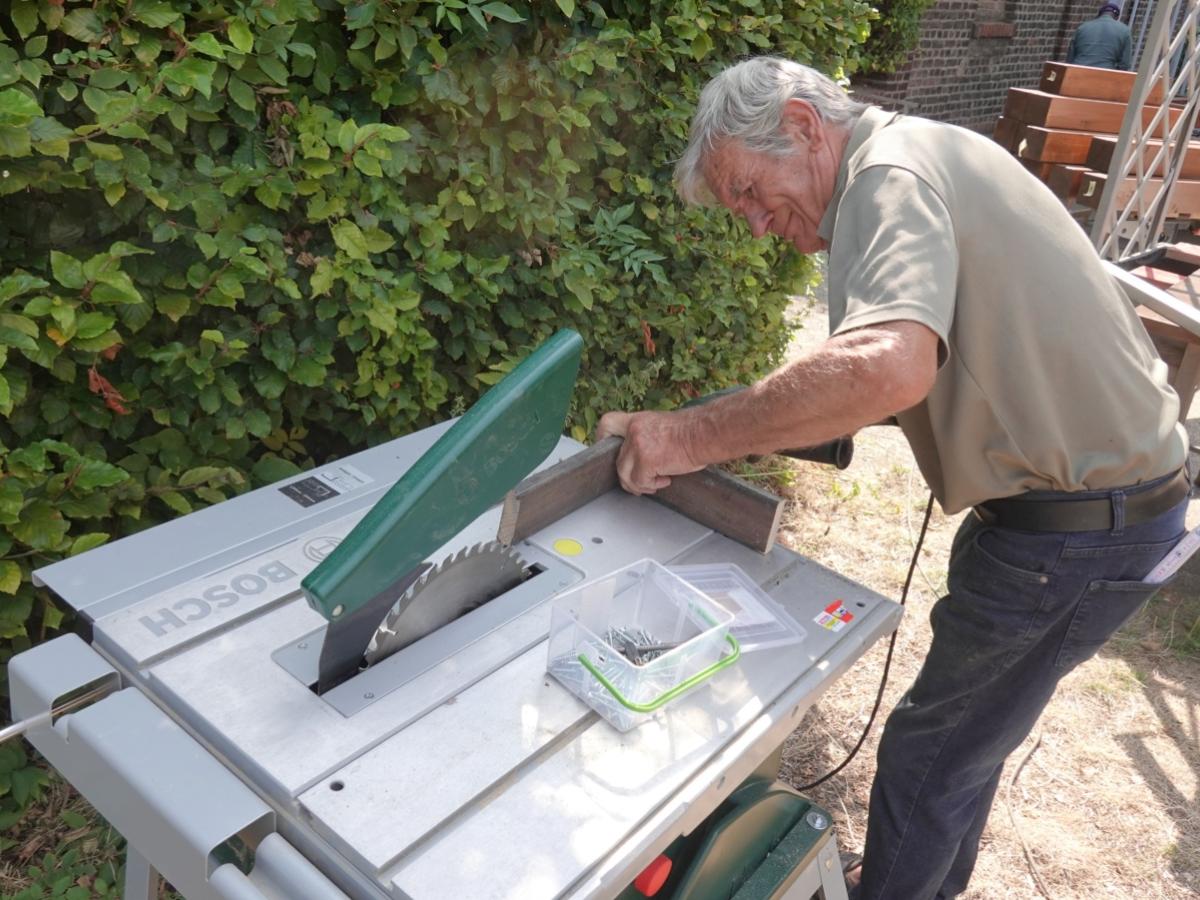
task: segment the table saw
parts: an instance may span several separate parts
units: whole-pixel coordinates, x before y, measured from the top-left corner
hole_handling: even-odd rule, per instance
[[[873,643],[899,623],[900,606],[782,547],[759,553],[652,499],[609,490],[510,544],[496,543],[503,507],[491,501],[446,539],[434,520],[419,529],[430,550],[385,604],[384,620],[332,678],[325,667],[334,629],[352,613],[322,579],[366,525],[378,528],[379,508],[436,459],[475,409],[461,419],[425,429],[41,569],[34,577],[77,613],[80,634],[64,636],[13,657],[9,669],[14,719],[36,719],[27,738],[129,840],[126,898],[152,898],[159,872],[187,898],[434,898],[845,897],[828,816],[774,781],[781,746],[809,708]],[[545,673],[551,602],[559,593],[644,558],[672,566],[734,562],[804,629],[800,643],[751,651],[626,734],[617,731]],[[458,607],[449,622],[397,615],[421,596]],[[559,436],[537,470],[567,464],[586,448]],[[505,583],[489,595],[456,600],[499,572]],[[561,432],[565,406],[548,426]],[[371,566],[359,560],[344,571],[358,573]]]

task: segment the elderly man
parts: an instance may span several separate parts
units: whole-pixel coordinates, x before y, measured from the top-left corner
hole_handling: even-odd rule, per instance
[[[949,591],[932,610],[933,642],[917,679],[888,718],[880,746],[857,896],[914,900],[955,896],[966,888],[1005,758],[1027,736],[1062,676],[1091,655],[1154,591],[1141,580],[1182,536],[1188,484],[1178,403],[1146,333],[1084,235],[1053,195],[995,143],[963,129],[862,106],[824,76],[790,61],[758,57],[726,70],[704,88],[675,180],[687,201],[715,201],[746,219],[755,238],[774,233],[804,253],[827,249],[831,337],[810,355],[789,363],[746,390],[706,405],[673,412],[607,413],[598,434],[625,436],[617,468],[626,491],[648,494],[709,463],[823,442],[895,414],[933,491],[947,514],[974,507],[955,539],[949,567]]]
[[[1096,17],[1081,24],[1073,36],[1068,49],[1067,62],[1073,64],[1129,71],[1131,65],[1132,40],[1129,26],[1119,21],[1121,7],[1113,3],[1105,3],[1100,9]]]

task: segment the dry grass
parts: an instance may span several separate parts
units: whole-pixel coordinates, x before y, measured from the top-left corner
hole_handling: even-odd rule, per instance
[[[1200,616],[1200,598],[1194,584],[1159,597],[1094,658],[1065,678],[1030,739],[1010,759],[967,900],[1010,900],[1014,898],[1183,900],[1200,896],[1200,640],[1186,634]],[[874,428],[857,436],[855,461],[844,473],[799,463],[781,540],[800,552],[890,597],[899,598],[928,494],[899,429]],[[842,773],[809,793],[814,800],[834,813],[844,848],[861,851],[875,753],[884,717],[913,680],[930,640],[928,614],[945,583],[949,546],[961,516],[946,517],[935,507],[900,633],[879,720],[857,758]],[[796,785],[812,781],[840,762],[861,734],[875,697],[887,646],[882,641],[815,707],[785,747],[783,777]],[[798,354],[826,335],[825,307],[815,300],[796,308],[803,327],[793,349]],[[1200,500],[1194,500],[1189,522],[1200,518]],[[1193,438],[1200,437],[1200,420],[1192,420]],[[1028,754],[1015,786],[1010,780]]]

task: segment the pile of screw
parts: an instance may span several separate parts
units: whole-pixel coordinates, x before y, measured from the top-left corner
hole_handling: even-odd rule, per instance
[[[625,628],[610,628],[603,636],[604,641],[634,665],[643,666],[680,645],[677,643],[662,643],[644,629],[639,627],[627,627]]]

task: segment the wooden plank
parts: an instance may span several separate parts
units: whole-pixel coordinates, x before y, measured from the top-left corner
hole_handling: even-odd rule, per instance
[[[1056,62],[1045,62],[1038,90],[1056,95],[1127,103],[1131,97],[1137,73]],[[1163,94],[1161,84],[1155,83],[1148,98],[1148,103],[1159,104]]]
[[[1005,118],[1014,118],[1028,125],[1037,125],[1050,128],[1113,133],[1119,133],[1127,107],[1124,103],[1059,96],[1031,89],[1009,88],[1003,112]],[[1147,105],[1142,108],[1143,124],[1147,125],[1158,110],[1157,106]],[[1182,112],[1182,108],[1170,107],[1166,115],[1173,123]]]
[[[504,500],[497,539],[505,545],[520,541],[617,486],[616,462],[622,442],[620,437],[611,437],[523,481]],[[783,500],[715,467],[709,467],[701,471],[673,477],[670,485],[650,496],[668,507],[728,537],[763,553],[768,552],[774,544],[784,505]]]
[[[1200,385],[1200,346],[1193,344],[1189,344],[1184,351],[1182,359],[1172,382],[1172,386],[1179,397],[1181,405],[1180,414],[1180,421],[1186,423],[1191,406],[1197,389]]]
[[[1200,219],[1200,180],[1179,180],[1176,184],[1167,211],[1167,216],[1171,218]],[[1093,208],[1097,208],[1107,179],[1106,173],[1090,171],[1083,176],[1077,198],[1080,203]],[[1117,205],[1122,206],[1133,194],[1138,185],[1137,178],[1130,177],[1123,180],[1117,192]],[[1161,185],[1161,179],[1144,179],[1144,185]]]
[[[1068,204],[1075,200],[1084,174],[1089,170],[1085,166],[1062,164],[1055,163],[1052,167],[1046,182],[1053,193]]]
[[[1129,270],[1134,274],[1145,281],[1162,290],[1168,290],[1179,282],[1183,277],[1177,273],[1160,269],[1152,266],[1144,265]]]
[[[1016,151],[1023,158],[1053,163],[1082,164],[1087,160],[1089,149],[1095,136],[1092,132],[1053,129],[1032,125],[1024,125],[1021,130],[1021,137]]]
[[[1019,159],[1023,166],[1032,174],[1041,181],[1045,181],[1049,175],[1052,167],[1055,164],[1049,163],[1045,163],[1034,160]]]
[[[1166,259],[1179,263],[1190,264],[1196,268],[1200,268],[1200,245],[1179,243],[1164,246]]]
[[[993,130],[993,140],[1011,152],[1015,149],[1021,124],[1010,117],[999,116]]]
[[[1107,172],[1117,148],[1117,136],[1097,136],[1091,141],[1086,158],[1087,165],[1094,170]],[[1180,176],[1185,179],[1200,179],[1200,141],[1189,141],[1182,165]],[[1160,140],[1149,140],[1144,143],[1142,152],[1143,166],[1148,166],[1163,144]],[[1162,176],[1163,167],[1161,162],[1150,175]]]
[[[1143,280],[1108,261],[1103,261],[1103,267],[1121,287],[1132,303],[1145,306],[1195,335],[1200,335],[1200,308],[1192,306],[1185,300],[1149,285]]]

